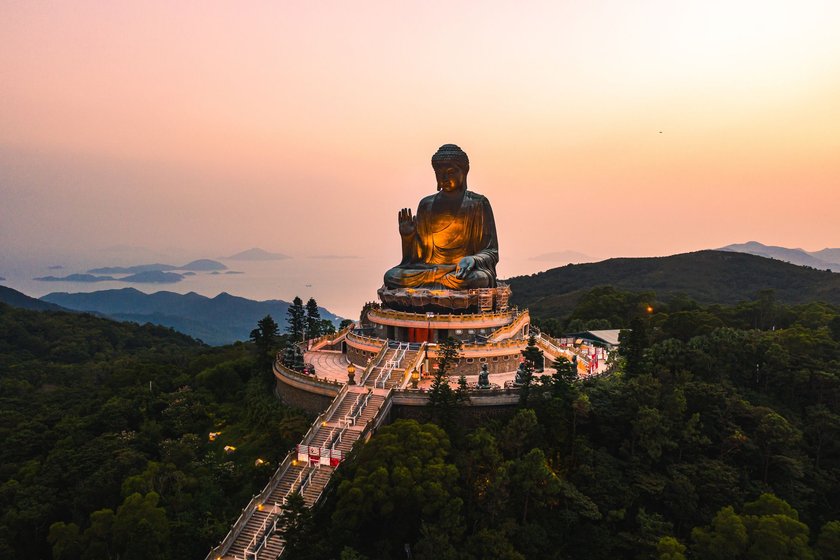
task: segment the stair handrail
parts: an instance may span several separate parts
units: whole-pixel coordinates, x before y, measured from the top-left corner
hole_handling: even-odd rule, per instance
[[[322,485],[320,487],[317,494],[314,498],[312,502],[312,506],[310,507],[314,507],[318,502],[326,487],[330,480],[328,477],[328,480]]]
[[[370,360],[370,363],[368,363],[363,373],[359,382],[360,385],[364,385],[373,370],[378,364],[389,350],[387,344],[381,347],[379,351],[374,358]]]
[[[345,384],[333,400],[328,408],[322,413],[318,417],[310,428],[311,431],[319,426],[324,422],[329,421],[332,416],[338,408],[339,408],[345,397],[349,392],[349,386]]]
[[[213,560],[227,551],[235,541],[244,526],[248,523],[260,504],[264,502],[276,488],[282,476],[286,473],[291,466],[294,456],[296,456],[296,449],[288,453],[278,467],[261,492],[252,497],[251,501],[243,508],[242,512],[230,529],[226,535],[218,545],[210,550],[204,560]]]
[[[554,353],[566,356],[570,355],[576,355],[582,362],[584,366],[588,367],[590,360],[588,355],[573,348],[565,348],[557,345],[552,337],[546,335],[537,329],[535,329],[536,333],[535,337],[538,343],[554,352]]]
[[[375,422],[369,421],[365,425],[359,433],[359,437],[356,441],[364,441],[365,436],[373,429]],[[386,394],[385,397],[377,409],[377,414],[385,405],[392,397],[394,390],[393,388],[390,388]],[[376,416],[374,414],[374,419]]]
[[[410,344],[400,342],[395,350],[396,350],[392,359],[388,361],[374,382],[374,387],[380,387],[380,382],[382,388],[385,388],[386,383],[390,378],[394,369],[398,369],[401,362]]]
[[[382,369],[373,384],[374,387],[378,387],[381,382],[384,388],[384,383],[383,376],[386,380],[389,377],[393,369],[393,363],[394,362],[390,361],[386,363],[386,367]]]
[[[414,359],[410,364],[410,366],[405,368],[403,380],[400,384],[400,389],[405,389],[410,381],[410,375],[412,371],[419,370],[420,366],[425,358],[425,347],[427,343],[423,342],[418,350]]]
[[[345,426],[349,423],[352,423],[352,425],[355,425],[355,416],[354,411],[358,405],[362,395],[358,393],[356,399],[342,419],[339,423],[340,425],[343,422]]]
[[[400,345],[400,352],[397,361],[396,359],[397,365],[395,369],[402,367],[402,363],[407,353],[410,349],[410,343],[405,343]],[[383,388],[385,388],[385,383],[390,380],[393,373],[383,382]],[[402,368],[404,373],[408,371],[408,368]],[[402,385],[402,379],[399,384]]]
[[[247,559],[248,554],[252,554],[254,557],[256,559],[260,549],[263,547],[261,542],[259,547],[256,547],[258,537],[261,538],[265,535],[267,523],[270,517],[266,517],[263,521],[262,525],[259,531],[257,531],[248,546],[244,549],[244,553]],[[252,549],[252,552],[249,552],[249,549]]]
[[[310,350],[315,350],[317,345],[318,345],[325,341],[330,341],[329,344],[333,344],[338,341],[338,339],[344,336],[356,326],[356,323],[352,323],[334,333],[330,333],[322,335],[319,337],[307,341]]]
[[[335,450],[337,445],[341,443],[344,434],[347,428],[346,427],[342,427],[337,436],[335,440],[331,443],[330,448],[331,451]]]
[[[266,547],[268,543],[268,539],[276,532],[277,528],[277,524],[279,520],[279,515],[275,515],[273,519],[271,530],[266,531],[259,546],[254,551],[254,556],[256,560],[259,556],[259,553]]]
[[[289,489],[284,496],[283,501],[284,507],[287,503],[288,497],[295,492],[295,487],[302,481],[304,473],[309,469],[308,464],[298,475],[294,482],[291,485]]]
[[[486,339],[490,342],[497,342],[504,335],[510,334],[522,327],[522,324],[525,320],[530,318],[529,311],[530,310],[526,309],[514,316],[514,318],[512,322],[497,329],[491,333]]]

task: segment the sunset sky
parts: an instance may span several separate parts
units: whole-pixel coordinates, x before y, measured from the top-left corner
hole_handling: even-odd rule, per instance
[[[496,213],[503,276],[506,262],[552,251],[575,250],[594,257],[666,255],[750,240],[811,250],[840,246],[840,1],[711,1],[385,2],[37,2],[6,0],[0,4],[0,234],[4,256],[90,254],[115,244],[177,250],[199,257],[228,254],[255,246],[295,255],[332,254],[399,258],[396,212],[435,190],[430,155],[443,143],[458,143],[471,156],[470,189],[488,196]]]

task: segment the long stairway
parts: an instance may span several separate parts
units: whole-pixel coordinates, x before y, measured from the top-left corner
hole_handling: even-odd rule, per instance
[[[208,554],[205,560],[276,560],[283,550],[283,542],[278,531],[278,521],[288,495],[296,491],[300,492],[307,507],[313,507],[319,500],[337,465],[350,451],[355,443],[379,424],[390,408],[391,389],[345,385],[328,409],[317,418],[295,451],[288,455],[262,492],[253,498],[222,543]]]
[[[407,343],[403,343],[394,348],[389,348],[387,352],[373,369],[365,381],[365,385],[370,387],[387,389],[398,388],[402,385],[408,373],[406,370],[414,363],[420,352],[420,346]]]

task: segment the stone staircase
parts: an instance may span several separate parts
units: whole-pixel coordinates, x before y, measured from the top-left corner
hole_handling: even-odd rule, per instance
[[[406,374],[406,368],[413,364],[420,352],[420,349],[410,349],[407,344],[394,348],[390,348],[379,362],[365,381],[365,385],[371,387],[386,388],[384,389],[398,388],[402,385]]]
[[[334,471],[333,466],[318,463],[318,459],[304,455],[304,461],[298,452],[291,452],[261,494],[253,498],[225,540],[207,556],[205,560],[275,560],[283,552],[283,541],[275,531],[287,495],[295,491],[300,492],[307,507],[313,507],[320,498]],[[364,386],[345,386],[328,409],[317,418],[301,443],[301,449],[313,448],[339,450],[344,458],[360,438],[376,425],[379,416],[387,412],[391,390]]]

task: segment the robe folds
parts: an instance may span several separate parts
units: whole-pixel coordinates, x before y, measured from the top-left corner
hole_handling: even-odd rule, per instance
[[[385,286],[390,289],[407,288],[452,289],[492,288],[496,286],[496,267],[499,257],[495,223],[491,206],[487,197],[467,190],[464,194],[461,204],[454,215],[436,216],[433,210],[433,203],[438,195],[431,195],[421,199],[416,215],[416,232],[403,238],[403,261],[385,274]],[[455,271],[458,263],[465,256],[473,257],[476,265],[464,278],[456,278]]]

